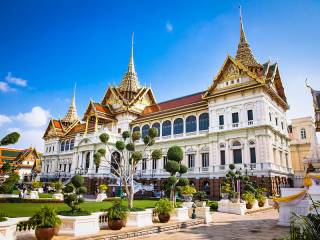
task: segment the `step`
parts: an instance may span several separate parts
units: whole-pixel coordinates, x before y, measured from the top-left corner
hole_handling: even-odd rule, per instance
[[[254,209],[249,209],[245,210],[245,215],[254,213],[268,211],[274,209],[272,206],[265,206],[267,207],[262,207]]]

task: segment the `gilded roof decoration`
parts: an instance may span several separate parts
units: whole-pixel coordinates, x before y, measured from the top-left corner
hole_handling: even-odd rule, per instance
[[[69,109],[65,117],[63,118],[63,122],[66,123],[73,123],[74,121],[79,119],[79,118],[77,114],[75,102],[75,94],[76,86],[75,86],[73,98]]]

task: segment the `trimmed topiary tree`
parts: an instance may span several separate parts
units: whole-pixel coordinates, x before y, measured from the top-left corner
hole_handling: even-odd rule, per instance
[[[8,162],[4,162],[6,163],[4,164],[3,165],[0,170],[1,170],[1,172],[5,173],[5,174],[11,171],[12,169],[12,164]]]
[[[225,183],[229,183],[231,187],[230,188],[231,191],[235,191],[236,181],[238,180],[242,181],[244,178],[240,170],[236,170],[236,168],[235,164],[230,164],[229,167],[230,170],[229,171],[226,175],[226,178],[222,181]]]
[[[81,211],[83,210],[77,206],[85,201],[86,200],[82,197],[79,196],[87,192],[87,188],[83,186],[84,182],[84,178],[80,175],[74,175],[71,180],[71,182],[74,187],[74,188],[71,186],[66,186],[65,191],[65,193],[72,193],[74,190],[75,188],[75,194],[65,194],[64,197],[64,203],[68,205],[71,209],[72,212]]]
[[[174,206],[176,206],[176,194],[180,192],[182,188],[183,187],[189,184],[189,179],[180,176],[188,171],[188,167],[185,165],[179,163],[183,160],[183,158],[184,154],[182,148],[179,146],[175,145],[171,147],[170,147],[167,153],[167,157],[169,161],[167,162],[164,169],[172,175],[168,178],[166,186],[165,185],[166,190],[165,194],[170,196],[170,200],[173,201]],[[177,177],[177,173],[179,173],[179,180]]]
[[[13,144],[17,143],[20,137],[20,134],[16,132],[13,132],[11,133],[6,136],[0,141],[0,145],[3,146],[10,145],[8,144]]]
[[[146,146],[140,151],[136,150],[135,141],[139,140],[142,136],[140,132],[135,132],[131,134],[129,131],[125,131],[121,134],[123,139],[116,142],[115,146],[121,153],[120,159],[115,159],[115,155],[111,154],[111,162],[106,157],[106,161],[109,163],[110,167],[119,178],[121,182],[124,187],[128,197],[129,207],[133,209],[133,197],[134,193],[133,176],[135,169],[137,165],[143,158],[143,154],[147,148],[155,144],[155,138],[158,134],[158,129],[153,127],[149,129],[148,134],[144,137],[143,141]],[[147,159],[147,161],[154,159],[162,159],[162,152],[159,148],[152,151],[152,159]],[[110,138],[108,134],[104,133],[99,136],[101,142],[106,143],[106,146],[111,153],[110,147],[108,143],[109,138]],[[100,156],[100,160],[101,156],[105,156],[105,153]],[[128,169],[129,175],[127,172]]]

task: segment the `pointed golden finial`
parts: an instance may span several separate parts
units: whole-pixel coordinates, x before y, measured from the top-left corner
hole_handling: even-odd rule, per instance
[[[306,77],[305,83],[308,88],[310,88],[312,94],[312,89],[307,83],[307,79]]]
[[[245,35],[242,21],[241,6],[239,6],[240,16],[240,26],[241,24],[240,28],[241,26],[240,39],[240,45],[241,43],[245,43],[247,42],[246,39]]]
[[[269,64],[271,61],[271,55],[269,58]]]
[[[134,32],[132,32],[132,45],[131,54],[130,61],[128,69],[128,72],[135,72],[133,57],[133,50],[134,36]]]
[[[75,82],[74,93],[71,105],[75,106],[75,94],[76,88],[76,84]]]

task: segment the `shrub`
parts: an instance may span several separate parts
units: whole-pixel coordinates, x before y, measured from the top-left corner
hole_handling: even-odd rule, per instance
[[[122,133],[122,137],[124,138],[125,141],[126,139],[131,137],[131,135],[130,131],[125,131]]]
[[[168,161],[165,166],[165,169],[166,171],[171,173],[174,174],[178,172],[179,172],[180,168],[180,166],[178,162],[174,161]]]
[[[171,184],[172,185],[177,182],[177,178],[174,176],[170,176],[167,180],[168,184]]]
[[[71,183],[75,186],[73,187],[77,188],[81,187],[84,183],[84,178],[80,175],[74,175],[71,180]]]
[[[179,173],[182,174],[189,172],[188,171],[188,167],[185,165],[184,164],[180,164],[180,168]]]
[[[29,220],[29,221],[33,226],[37,226],[37,228],[50,228],[61,225],[62,223],[61,219],[57,216],[57,210],[56,208],[52,206],[46,205],[47,206],[42,206],[38,209],[36,210],[34,214]]]
[[[176,161],[177,162],[181,162],[183,160],[184,154],[182,148],[179,146],[175,145],[171,147],[170,147],[167,153],[167,156],[168,160]]]
[[[14,144],[17,143],[20,137],[20,134],[16,132],[13,132],[9,134],[3,138],[0,142],[2,144],[0,144],[1,146],[5,146],[10,144]]]
[[[188,185],[189,183],[189,182],[188,178],[184,177],[181,177],[178,182],[177,184],[178,186],[182,186],[183,187]]]
[[[157,207],[153,210],[157,213],[166,214],[174,213],[176,212],[174,207],[173,202],[169,201],[167,198],[163,198],[159,200],[160,201],[155,204],[155,207]]]
[[[145,145],[151,146],[155,144],[155,139],[154,138],[150,138],[150,136],[148,135],[146,135],[143,140]]]
[[[215,210],[219,209],[218,208],[218,202],[216,201],[215,201],[211,202],[211,204],[210,209]]]
[[[106,153],[106,149],[102,148],[100,148],[97,152],[101,154],[101,156],[104,156]]]
[[[158,149],[155,149],[152,153],[152,158],[155,159],[161,159],[163,155],[163,154],[162,150]]]
[[[132,139],[133,141],[137,141],[138,140],[142,137],[141,132],[137,131],[132,134]]]
[[[165,185],[165,189],[168,190],[172,190],[173,189],[173,185],[168,183]],[[170,195],[170,194],[169,193],[169,195]]]
[[[61,190],[63,186],[63,183],[59,182],[58,181],[55,185],[55,189],[57,190]]]
[[[196,191],[195,197],[196,197],[200,200],[198,201],[202,201],[202,197],[203,198],[207,196],[205,192],[203,191],[198,191],[197,193]]]
[[[176,186],[175,188],[176,192],[180,193],[182,189],[182,187],[177,185]]]
[[[105,190],[106,190],[107,192],[108,188],[105,184],[103,184],[98,187],[98,188],[100,191]]]
[[[117,141],[115,147],[116,145],[116,147],[119,151],[123,151],[125,148],[125,143],[122,141]]]
[[[6,198],[6,200],[10,203],[23,203],[24,201],[24,199],[20,198]]]
[[[114,202],[110,208],[106,209],[102,209],[99,211],[103,211],[108,212],[106,216],[107,216],[109,222],[110,221],[126,219],[129,212],[130,212],[129,208],[127,204],[127,202],[121,201],[122,202],[117,201],[115,202]]]
[[[158,136],[158,129],[154,127],[150,128],[148,131],[148,135],[152,138],[154,138]]]
[[[12,164],[8,162],[4,162],[6,163],[2,165],[4,166],[1,167],[1,171],[5,173],[6,173],[10,172],[12,168]]]
[[[235,165],[235,164],[230,164],[229,167],[229,169],[233,170],[233,168],[234,170],[236,166]]]
[[[141,160],[143,157],[143,156],[142,152],[138,151],[134,152],[133,152],[131,156],[133,160],[137,162]]]
[[[135,146],[134,143],[131,142],[126,145],[126,149],[129,151],[134,151],[135,150]]]
[[[107,143],[110,138],[110,136],[106,133],[102,133],[99,137],[100,141],[104,143]]]
[[[189,194],[195,194],[196,192],[195,188],[192,187],[188,185],[186,186],[184,186],[181,191],[182,195],[183,194],[191,195]]]
[[[134,208],[129,208],[129,211],[132,212],[146,211],[145,208],[141,208],[133,207]]]
[[[80,208],[80,209],[73,211],[62,211],[58,212],[59,215],[66,216],[88,216],[92,214],[88,211],[84,211],[84,210]]]
[[[222,186],[221,189],[221,193],[228,193],[230,190],[230,184],[225,184],[225,186]]]
[[[102,201],[111,201],[109,202],[114,201],[121,201],[121,198],[107,198]]]

